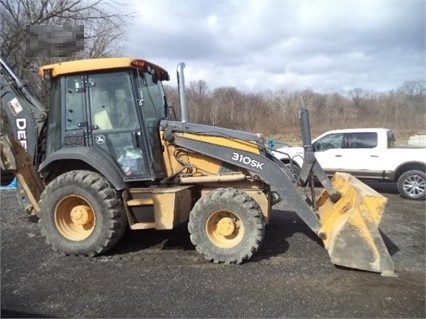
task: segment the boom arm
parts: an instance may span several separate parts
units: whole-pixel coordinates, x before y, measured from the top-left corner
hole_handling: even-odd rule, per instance
[[[33,163],[37,165],[40,161],[41,146],[44,140],[43,131],[47,117],[47,109],[29,87],[27,83],[21,80],[13,71],[1,57],[0,60],[0,93],[2,118],[6,117],[7,121],[12,132],[6,132],[2,125],[2,135],[12,134],[14,139],[19,142],[33,159]]]
[[[6,183],[12,174],[18,178],[19,182],[20,195],[18,197],[24,206],[26,211],[33,214],[40,211],[38,203],[41,193],[45,187],[37,171],[37,168],[42,159],[44,140],[45,142],[44,129],[47,117],[47,110],[37,97],[31,90],[26,83],[19,78],[6,63],[3,59],[0,58],[0,84],[1,118],[0,151],[0,165],[2,181],[6,176]]]

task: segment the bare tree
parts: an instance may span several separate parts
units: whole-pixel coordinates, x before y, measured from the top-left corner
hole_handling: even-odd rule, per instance
[[[220,87],[215,89],[213,93],[213,100],[216,107],[212,115],[219,119],[221,125],[225,127],[232,127],[237,120],[243,110],[242,109],[242,105],[243,95],[234,87]],[[217,114],[217,110],[218,108],[221,114]]]
[[[210,112],[205,110],[210,107],[210,94],[208,86],[206,82],[202,80],[197,81],[191,81],[187,92],[189,103],[189,114],[190,120],[195,122],[207,124],[210,122],[206,115]]]
[[[364,90],[360,88],[355,88],[349,91],[349,95],[352,99],[354,103],[357,107],[360,107],[362,102],[363,102],[364,96]]]
[[[407,96],[411,100],[416,98],[417,97],[424,97],[426,93],[426,81],[422,80],[418,80],[420,81],[405,81],[402,85],[398,90],[398,92]]]
[[[0,0],[0,38],[1,56],[7,61],[17,74],[27,80],[36,91],[40,90],[30,69],[31,66],[39,66],[43,64],[67,60],[63,58],[32,56],[26,56],[26,26],[49,25],[84,25],[84,51],[78,55],[72,57],[73,59],[82,58],[104,57],[119,53],[120,45],[125,37],[124,30],[131,16],[122,11],[119,5],[109,0],[104,1],[98,0]]]

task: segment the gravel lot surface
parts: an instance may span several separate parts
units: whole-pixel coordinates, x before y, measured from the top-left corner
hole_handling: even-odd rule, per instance
[[[171,231],[129,231],[121,242],[108,254],[94,258],[63,256],[52,251],[42,237],[36,218],[28,218],[17,205],[15,190],[0,190],[1,211],[1,317],[8,317],[187,317],[235,317],[348,318],[425,318],[425,202],[404,200],[395,191],[394,187],[372,185],[390,199],[380,227],[394,262],[398,277],[383,277],[377,274],[335,267],[321,244],[294,212],[284,212],[278,204],[267,227],[265,240],[259,252],[248,262],[242,265],[215,265],[204,260],[194,249],[185,226]]]

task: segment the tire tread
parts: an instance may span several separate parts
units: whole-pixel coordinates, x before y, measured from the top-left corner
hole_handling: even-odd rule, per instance
[[[228,187],[229,188],[220,188],[211,192],[205,196],[201,197],[194,206],[191,212],[188,227],[190,238],[196,249],[200,253],[208,260],[215,263],[239,264],[249,259],[256,253],[264,239],[265,227],[265,223],[263,214],[259,206],[252,198],[242,191],[237,189]],[[200,225],[202,217],[205,212],[206,207],[217,205],[219,208],[225,201],[240,205],[244,212],[247,218],[253,221],[254,227],[251,233],[246,235],[250,237],[248,241],[249,246],[245,247],[241,246],[235,253],[227,255],[223,253],[223,249],[216,247],[209,241],[205,239],[203,233],[204,229],[204,225]]]
[[[81,170],[76,170],[65,173],[59,176],[49,183],[41,195],[40,203],[41,211],[39,224],[41,225],[41,234],[45,237],[46,241],[54,250],[67,255],[75,255],[94,256],[105,252],[114,246],[122,237],[126,229],[127,222],[123,206],[115,190],[110,185],[106,179],[96,172]],[[95,242],[90,249],[83,251],[74,248],[70,249],[64,248],[66,240],[57,232],[48,230],[49,227],[45,221],[50,218],[49,214],[53,214],[46,207],[51,206],[52,196],[55,190],[60,189],[70,185],[77,185],[92,192],[101,200],[102,206],[102,213],[105,220],[103,232],[106,236],[100,236],[101,240]]]

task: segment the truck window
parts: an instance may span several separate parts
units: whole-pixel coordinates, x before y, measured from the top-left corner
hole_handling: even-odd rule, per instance
[[[377,146],[377,133],[375,132],[358,132],[354,133],[345,133],[343,139],[343,148],[347,149],[360,148],[373,148]]]
[[[324,151],[330,149],[338,149],[342,148],[343,134],[341,133],[333,133],[324,136],[316,141],[314,144],[314,150],[317,151]]]
[[[388,148],[392,148],[395,147],[395,139],[396,141],[395,133],[392,131],[387,131],[387,146]]]

